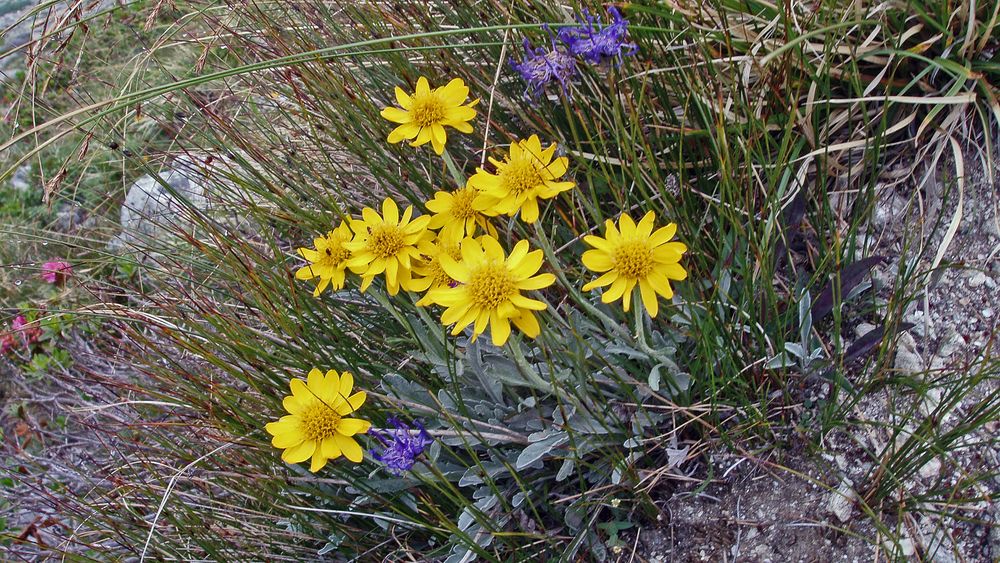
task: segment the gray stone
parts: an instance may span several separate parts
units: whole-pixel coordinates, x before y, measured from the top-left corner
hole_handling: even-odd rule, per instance
[[[895,369],[905,375],[910,375],[924,371],[924,363],[920,355],[917,351],[917,346],[915,341],[909,333],[905,331],[901,333],[897,343],[896,355],[894,365]]]
[[[989,279],[985,273],[981,271],[977,271],[970,275],[968,281],[968,285],[972,288],[977,288],[986,284]]]
[[[858,338],[862,337],[870,332],[876,328],[875,326],[869,323],[863,322],[858,324],[855,328],[855,334]]]
[[[18,168],[9,180],[9,184],[12,189],[18,192],[27,192],[31,190],[30,174],[31,170],[31,164],[24,164]]]
[[[857,494],[854,490],[850,481],[844,480],[835,491],[832,492],[827,502],[827,509],[841,522],[847,522],[850,518],[853,511],[855,501]]]
[[[171,167],[159,173],[158,178],[148,175],[141,177],[132,184],[128,191],[120,213],[122,232],[118,242],[127,244],[189,231],[192,225],[192,210],[203,211],[209,208],[205,176],[196,160],[182,156],[176,160]]]

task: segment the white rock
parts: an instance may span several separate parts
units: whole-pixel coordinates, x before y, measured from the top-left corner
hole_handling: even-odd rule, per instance
[[[968,285],[973,288],[977,288],[985,284],[989,280],[985,273],[981,271],[977,271],[970,275],[968,281]]]
[[[897,343],[897,347],[894,365],[895,369],[905,375],[909,375],[924,371],[924,363],[920,355],[917,351],[917,346],[915,341],[909,333],[905,331],[900,334]]]
[[[876,328],[875,325],[868,323],[862,322],[857,325],[855,329],[855,335],[859,338],[867,334]]]
[[[158,175],[159,179],[149,175],[144,176],[135,181],[128,191],[120,213],[123,234],[137,238],[150,237],[179,229],[185,229],[190,223],[188,206],[200,210],[207,208],[206,189],[202,179],[198,178],[199,170],[197,163],[191,159],[182,157],[177,160],[172,168],[164,170]]]
[[[832,492],[828,500],[827,505],[828,510],[841,522],[847,522],[850,518],[853,511],[855,501],[858,497],[850,482],[845,480],[840,485],[836,490]]]
[[[938,457],[935,457],[921,467],[918,473],[922,477],[926,479],[931,479],[937,477],[940,473],[942,467],[942,463]]]
[[[25,192],[29,191],[31,187],[30,178],[31,164],[26,164],[19,167],[12,176],[9,181],[9,185],[14,191],[21,192]]]

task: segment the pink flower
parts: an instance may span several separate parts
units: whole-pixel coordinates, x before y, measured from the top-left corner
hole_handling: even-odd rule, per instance
[[[23,315],[18,315],[12,320],[11,327],[14,333],[21,333],[25,347],[37,341],[42,334],[42,331],[39,327],[32,323],[28,323]]]
[[[0,334],[0,355],[5,355],[16,346],[16,342],[12,334],[8,332],[4,332],[3,334]]]
[[[42,267],[42,272],[41,276],[44,281],[51,284],[60,284],[64,282],[66,278],[72,274],[72,267],[69,263],[62,261],[50,261],[44,263]]]

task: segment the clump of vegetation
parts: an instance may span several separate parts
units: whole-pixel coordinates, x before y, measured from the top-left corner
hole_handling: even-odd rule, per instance
[[[707,450],[726,448],[751,458],[805,436],[815,451],[828,432],[852,426],[851,410],[868,392],[915,386],[888,364],[905,308],[927,278],[916,267],[900,271],[891,288],[875,289],[868,276],[879,260],[861,234],[874,206],[875,188],[902,145],[917,142],[937,161],[958,129],[977,119],[988,141],[998,67],[985,56],[995,45],[997,14],[981,6],[959,23],[936,6],[818,5],[813,11],[721,2],[573,10],[543,0],[510,6],[455,1],[413,5],[273,3],[216,10],[210,4],[165,29],[143,56],[148,63],[189,40],[200,54],[191,73],[144,75],[73,118],[57,117],[12,138],[11,144],[65,126],[103,143],[124,143],[136,120],[195,115],[170,138],[171,152],[197,155],[194,173],[209,189],[206,205],[188,205],[189,232],[136,245],[141,255],[115,283],[133,305],[111,310],[144,376],[130,386],[131,420],[106,426],[129,439],[120,468],[76,501],[93,533],[75,539],[141,555],[182,559],[309,558],[334,552],[347,559],[404,553],[453,562],[550,556],[604,559],[621,550],[630,528],[654,522],[678,478],[713,479],[692,469]],[[853,497],[875,528],[870,543],[903,557],[899,525],[906,513],[939,501],[950,508],[981,500],[984,472],[911,499],[902,484],[930,458],[945,454],[1000,413],[994,396],[976,401],[971,415],[947,429],[928,423],[909,433],[904,447],[873,451],[869,486]],[[953,380],[933,416],[939,421],[1000,368],[986,353],[972,376]],[[846,337],[861,319],[878,327],[865,341]],[[121,152],[124,167],[147,170],[144,154]],[[823,399],[802,409],[803,399],[822,387]]]

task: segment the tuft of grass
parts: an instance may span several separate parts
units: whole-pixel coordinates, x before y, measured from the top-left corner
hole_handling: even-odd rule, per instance
[[[620,522],[652,522],[680,467],[713,446],[744,452],[788,441],[790,427],[819,440],[835,429],[856,427],[850,412],[868,393],[917,385],[891,376],[890,363],[901,312],[922,288],[926,272],[902,271],[883,308],[867,280],[872,265],[862,233],[876,202],[876,187],[914,144],[920,155],[941,153],[960,129],[976,122],[987,146],[997,114],[992,89],[997,70],[982,58],[992,46],[997,15],[982,6],[963,20],[930,3],[904,7],[823,2],[809,12],[757,3],[634,4],[625,9],[639,54],[619,67],[582,67],[571,94],[530,103],[507,59],[520,57],[520,40],[548,41],[542,24],[565,25],[574,15],[558,4],[454,1],[389,8],[378,3],[179,5],[180,17],[151,40],[133,74],[122,75],[114,93],[26,129],[6,146],[43,134],[56,138],[72,132],[129,148],[119,162],[136,171],[151,169],[135,149],[143,115],[160,124],[179,114],[197,116],[170,140],[172,151],[196,154],[203,165],[194,173],[211,187],[209,209],[187,209],[191,230],[168,240],[147,241],[125,304],[104,304],[103,314],[118,318],[145,378],[128,386],[127,419],[107,426],[131,439],[114,474],[78,501],[90,527],[135,555],[189,559],[306,559],[334,550],[347,559],[405,552],[448,561],[528,559],[547,555],[602,558],[619,542]],[[578,187],[545,207],[539,228],[498,221],[505,242],[524,238],[542,250],[559,283],[541,296],[550,304],[538,340],[513,339],[504,349],[449,336],[431,313],[376,286],[363,294],[351,289],[317,299],[290,275],[298,265],[294,249],[386,196],[421,209],[434,191],[453,188],[508,142],[534,134],[561,146]],[[282,415],[280,400],[290,379],[314,367],[351,370],[372,398],[364,413],[379,427],[392,413],[423,419],[438,439],[414,471],[396,478],[369,461],[359,466],[335,463],[319,477],[279,463],[261,427]],[[657,320],[625,313],[582,292],[581,238],[624,211],[636,216],[649,209],[679,226],[690,278],[676,286],[678,297]],[[860,499],[881,534],[899,539],[886,512],[907,480],[931,458],[953,450],[997,415],[997,399],[985,398],[956,426],[934,425],[1000,370],[987,351],[969,375],[950,373],[936,382],[946,396],[916,430],[894,429]],[[448,138],[458,177],[428,151],[385,144],[388,125],[378,115],[396,85],[410,87],[421,74],[437,84],[457,75],[473,88],[483,110],[472,135]],[[985,472],[897,503],[900,515],[940,501],[949,508],[976,499],[956,494],[990,477]],[[859,352],[843,337],[858,320],[878,317],[883,337]],[[824,406],[799,419],[792,407],[823,384],[831,389]],[[163,59],[185,45],[198,56],[189,72],[165,70]],[[898,414],[907,421],[918,417],[915,402]],[[42,154],[45,140],[17,160]]]

